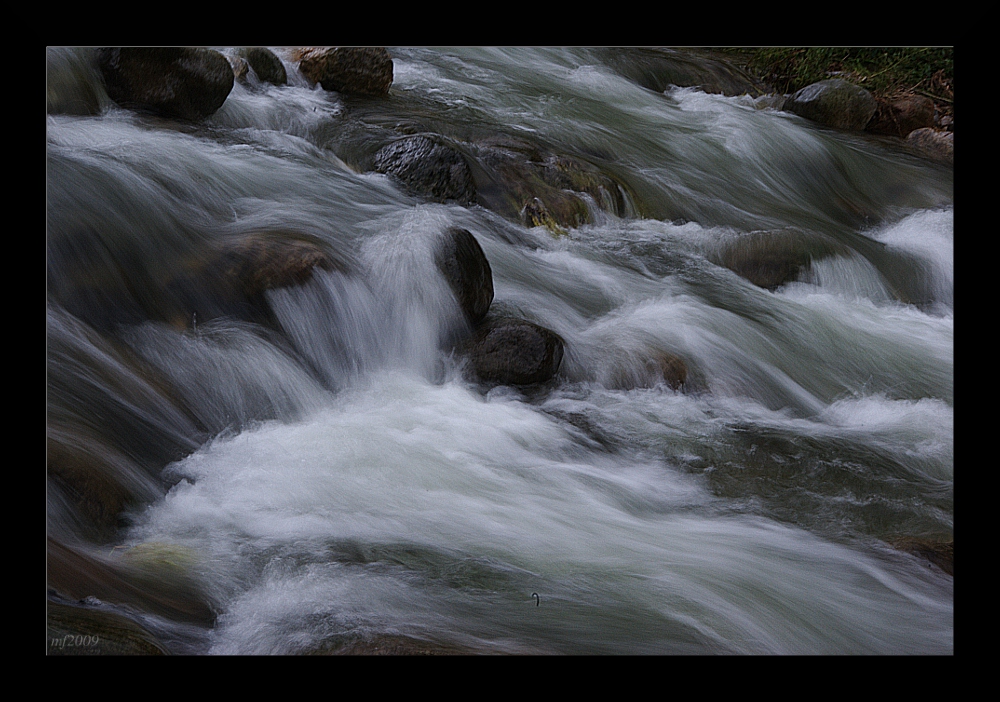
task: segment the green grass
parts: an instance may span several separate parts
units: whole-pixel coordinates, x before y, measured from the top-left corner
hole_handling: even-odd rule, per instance
[[[928,95],[950,105],[953,99],[953,47],[774,47],[756,48],[748,47],[721,50],[771,87],[775,92],[790,93],[818,81],[831,78],[841,78],[865,88],[878,97],[890,97],[908,92]]]

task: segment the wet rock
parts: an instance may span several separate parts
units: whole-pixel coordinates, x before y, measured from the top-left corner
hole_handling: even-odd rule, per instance
[[[526,320],[508,317],[496,317],[483,322],[460,348],[460,354],[467,358],[469,372],[475,379],[488,384],[511,385],[530,385],[544,382],[552,378],[558,372],[564,353],[564,341],[557,333]]]
[[[233,69],[228,60],[219,52],[202,48],[126,48],[99,48],[95,53],[108,95],[113,101],[126,108],[147,111],[163,116],[192,120],[200,120],[213,114],[221,107],[232,89],[235,80]]]
[[[49,534],[65,531],[98,541],[110,538],[121,525],[122,514],[160,497],[168,490],[161,476],[164,466],[194,451],[207,436],[187,412],[168,382],[154,368],[140,359],[123,344],[102,337],[90,327],[67,314],[52,310],[47,313],[47,331],[46,472]]]
[[[686,383],[688,376],[688,368],[686,363],[681,357],[666,351],[661,351],[647,362],[647,368],[654,371],[670,387],[675,390],[681,389]]]
[[[954,159],[954,133],[950,131],[938,131],[931,128],[922,128],[913,131],[906,138],[907,143],[920,154],[941,162],[953,165]]]
[[[281,60],[272,52],[268,49],[263,47],[238,47],[233,52],[233,56],[251,68],[261,82],[277,85],[287,85],[287,72]],[[241,78],[240,74],[237,74],[237,80]],[[244,72],[243,76],[244,80],[246,76]]]
[[[909,95],[891,101],[877,100],[877,108],[872,118],[866,127],[866,131],[877,134],[905,137],[914,130],[934,126],[935,112],[935,106],[933,100],[924,96],[916,95]]]
[[[56,602],[49,600],[47,604],[46,629],[46,655],[168,655],[167,647],[152,633],[133,620],[124,615],[96,605]]]
[[[96,539],[110,539],[119,526],[120,515],[126,511],[152,501],[162,494],[156,482],[122,452],[92,437],[75,435],[72,445],[54,427],[49,429],[46,460],[48,484],[48,498],[54,509],[61,509],[74,523],[74,531]]]
[[[865,129],[878,108],[875,99],[867,90],[841,79],[830,79],[817,82],[803,88],[788,97],[784,103],[784,110],[792,112],[802,117],[826,126],[838,129],[861,131]]]
[[[465,157],[442,137],[422,135],[403,137],[381,148],[374,157],[374,171],[390,176],[412,193],[441,202],[452,200],[469,204],[475,198],[476,192],[471,171]]]
[[[310,47],[296,50],[293,55],[293,59],[298,62],[300,72],[309,80],[322,86],[325,90],[362,95],[382,95],[388,92],[393,80],[393,64],[387,49],[379,47]]]
[[[249,64],[244,58],[233,55],[227,55],[226,57],[229,61],[233,69],[235,81],[244,85],[248,84],[250,68]]]
[[[491,268],[481,247],[473,235],[466,229],[452,227],[445,231],[435,251],[435,262],[453,291],[464,314],[470,325],[475,325],[484,318],[493,299],[494,292]]]

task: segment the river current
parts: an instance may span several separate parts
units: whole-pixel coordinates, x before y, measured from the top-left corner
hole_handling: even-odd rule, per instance
[[[235,85],[222,108],[197,126],[141,115],[113,105],[71,49],[56,49],[66,76],[90,86],[103,102],[99,115],[49,114],[47,118],[47,369],[49,446],[82,448],[118,469],[137,496],[112,533],[94,534],[63,494],[49,486],[48,534],[110,563],[143,546],[177,554],[216,614],[211,624],[194,624],[151,612],[129,612],[178,654],[297,654],[335,648],[343,641],[404,640],[469,654],[952,654],[953,577],[901,541],[950,542],[954,531],[953,172],[886,139],[830,130],[751,98],[677,87],[651,91],[611,68],[600,50],[581,48],[389,48],[395,76],[387,99],[363,102],[309,86],[286,57],[289,85]],[[631,188],[618,212],[589,200],[592,221],[559,235],[474,205],[426,201],[356,163],[367,134],[384,134],[414,124],[459,135],[489,131],[531,138],[613,172]],[[305,284],[267,291],[267,304],[286,335],[280,340],[249,321],[231,318],[151,320],[135,311],[166,304],[172,280],[217,239],[272,226],[307,233],[365,273],[355,279],[320,270]],[[459,312],[429,253],[436,236],[454,225],[473,233],[493,268],[494,308],[530,319],[560,334],[566,350],[557,378],[541,387],[481,387],[438,341]],[[796,276],[769,290],[722,263],[721,251],[764,235],[792,236],[819,253]],[[649,360],[664,351],[683,359],[689,371],[684,388],[673,387],[650,370]]]

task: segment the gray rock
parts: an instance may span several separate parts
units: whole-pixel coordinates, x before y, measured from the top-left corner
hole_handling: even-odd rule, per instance
[[[771,290],[798,278],[801,272],[809,269],[813,260],[844,252],[844,248],[833,241],[816,235],[809,236],[794,230],[751,232],[732,241],[725,242],[718,250],[709,253],[709,258],[758,286]]]

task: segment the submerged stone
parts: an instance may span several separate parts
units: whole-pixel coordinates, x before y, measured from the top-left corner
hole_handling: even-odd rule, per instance
[[[877,110],[866,128],[867,132],[901,137],[905,137],[916,129],[934,127],[935,108],[933,100],[924,96],[916,95],[909,95],[891,101],[877,100]]]
[[[782,231],[751,232],[726,243],[708,256],[711,260],[731,270],[759,287],[771,290],[798,278],[801,273],[809,269],[814,259],[845,251],[844,247],[817,235],[810,236],[798,231]]]

